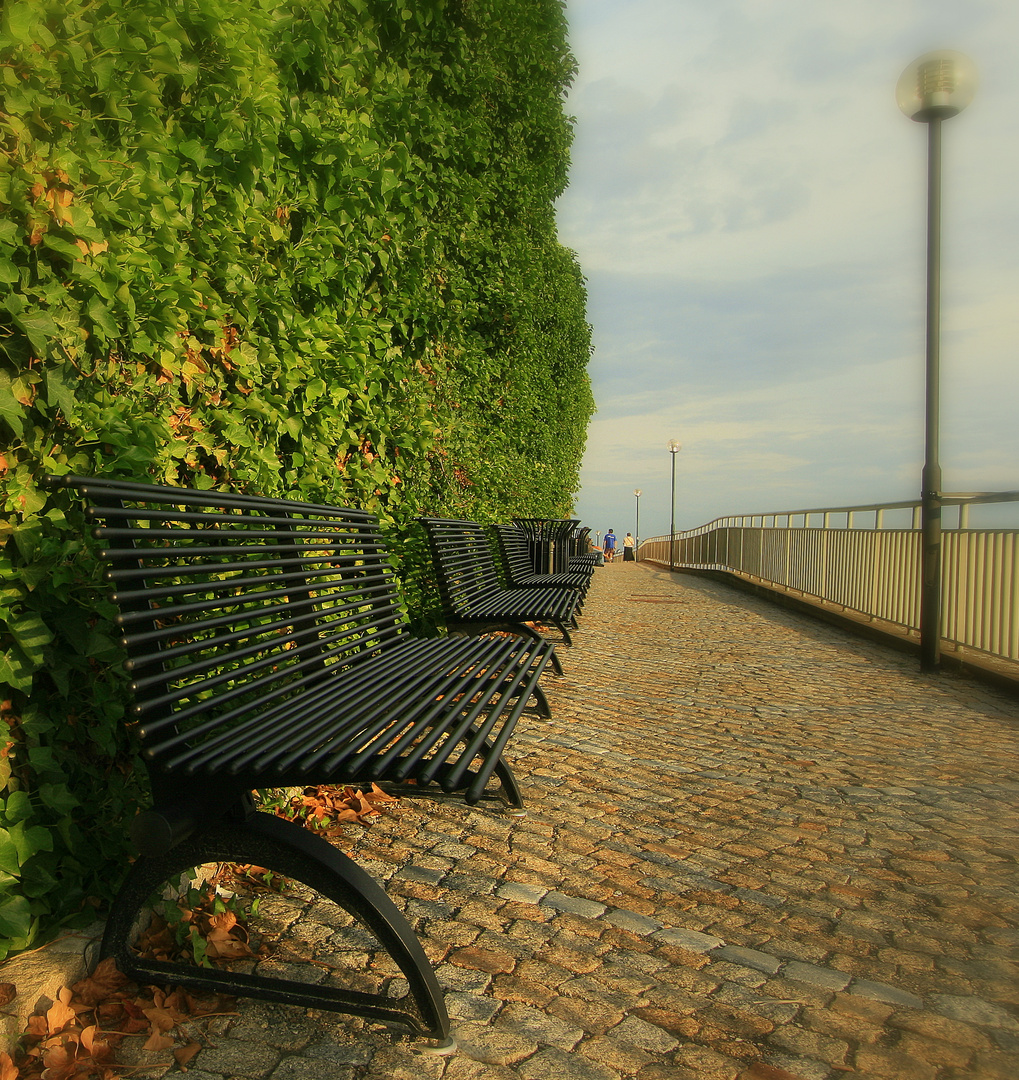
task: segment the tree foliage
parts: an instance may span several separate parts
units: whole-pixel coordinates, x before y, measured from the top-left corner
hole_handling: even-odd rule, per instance
[[[583,283],[574,258],[558,244],[551,205],[565,185],[571,131],[561,101],[573,72],[561,0],[281,0],[6,0],[0,24],[0,500],[0,696],[0,957],[108,898],[126,861],[126,820],[143,795],[125,717],[119,651],[77,504],[40,484],[44,473],[94,473],[359,505],[379,513],[391,527],[415,608],[427,606],[412,584],[422,556],[405,526],[422,511],[503,520],[515,514],[559,516],[571,510],[592,400],[585,370],[590,348]]]

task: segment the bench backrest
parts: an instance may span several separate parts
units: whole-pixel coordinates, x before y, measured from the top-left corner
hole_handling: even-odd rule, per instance
[[[58,482],[81,491],[89,504],[88,516],[99,524],[92,534],[106,545],[99,555],[109,568],[105,578],[113,582],[141,734],[148,764],[182,768],[181,755],[215,755],[216,738],[229,729],[234,740],[248,719],[283,705],[295,693],[326,680],[340,668],[350,667],[402,635],[405,617],[377,519],[367,512],[283,500],[65,476]]]
[[[479,523],[462,520],[431,518],[422,518],[439,575],[439,588],[446,611],[453,614],[463,613],[479,596],[503,589],[503,584],[492,550],[487,528]]]
[[[580,522],[579,519],[557,519],[515,518],[513,523],[527,535],[531,543],[533,563],[538,573],[561,572],[567,570],[569,558],[569,539]]]
[[[538,574],[533,561],[532,546],[526,534],[515,525],[496,525],[495,530],[507,567],[510,580],[515,584],[522,584],[525,580]]]
[[[571,539],[571,555],[576,556],[586,554],[589,549],[589,540],[591,531],[589,527],[583,527],[576,532]]]

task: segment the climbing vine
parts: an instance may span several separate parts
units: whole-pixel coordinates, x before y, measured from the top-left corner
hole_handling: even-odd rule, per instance
[[[574,258],[558,244],[551,204],[565,186],[571,132],[561,100],[574,70],[558,0],[221,0],[7,0],[0,17],[0,683],[0,958],[107,902],[127,861],[126,820],[145,795],[124,713],[121,656],[79,505],[42,483],[49,472],[108,475],[359,505],[378,513],[391,530],[413,615],[422,618],[421,549],[408,526],[423,511],[503,520],[516,514],[559,516],[571,510],[592,400],[585,370],[590,348],[583,283]]]

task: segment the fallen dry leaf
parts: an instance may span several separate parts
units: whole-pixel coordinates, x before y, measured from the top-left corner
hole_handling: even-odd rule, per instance
[[[59,990],[57,999],[46,1013],[47,1024],[50,1033],[56,1033],[61,1031],[69,1024],[73,1023],[76,1019],[76,1013],[70,1004],[72,995],[70,989],[65,987]]]
[[[160,1051],[170,1049],[174,1044],[174,1040],[172,1037],[153,1032],[142,1047],[147,1051]]]
[[[192,1042],[184,1046],[178,1048],[173,1051],[173,1055],[178,1065],[182,1067],[186,1065],[198,1052],[201,1048],[201,1044],[196,1042]],[[0,1080],[5,1080],[1,1075]]]

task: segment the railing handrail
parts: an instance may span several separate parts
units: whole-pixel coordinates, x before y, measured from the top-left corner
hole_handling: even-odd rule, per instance
[[[804,517],[805,521],[811,517],[820,516],[826,518],[824,527],[828,527],[827,520],[831,515],[852,515],[871,512],[879,514],[887,510],[907,509],[916,510],[922,506],[922,500],[918,498],[912,500],[844,506],[772,511],[755,513],[724,515],[693,529],[678,531],[673,535],[678,539],[699,535],[711,529],[727,526],[723,523],[741,523],[732,527],[746,527],[745,522],[760,519],[760,528],[790,528],[792,518]],[[979,504],[1019,501],[1019,490],[992,492],[945,492],[939,498],[940,504],[963,507]],[[669,533],[659,536],[643,539],[641,543],[668,539]],[[783,526],[778,526],[777,521],[784,518],[787,523]],[[771,525],[766,524],[767,519],[771,519]]]

